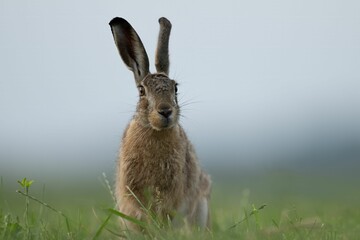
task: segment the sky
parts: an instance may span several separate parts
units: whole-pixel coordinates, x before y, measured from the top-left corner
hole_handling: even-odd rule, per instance
[[[149,1],[141,3],[134,1],[34,1],[0,0],[0,174],[26,175],[36,170],[43,174],[88,172],[114,168],[122,133],[133,114],[138,97],[132,73],[123,64],[114,44],[108,22],[115,16],[123,17],[129,21],[139,34],[144,44],[154,72],[154,55],[159,26],[158,17],[166,16],[173,24],[170,42],[170,77],[179,82],[179,96],[184,117],[180,120],[196,148],[203,165],[216,163],[231,166],[235,163],[256,163],[294,156],[311,151],[331,152],[338,148],[360,145],[360,3],[356,1],[286,1],[241,1],[237,0],[213,1]]]

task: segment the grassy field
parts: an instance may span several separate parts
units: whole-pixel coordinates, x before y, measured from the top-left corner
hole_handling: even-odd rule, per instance
[[[114,204],[108,185],[107,178],[101,176],[92,180],[70,179],[59,182],[43,182],[39,179],[34,178],[18,182],[4,178],[1,179],[0,198],[0,239],[119,239],[120,234],[137,239],[360,239],[360,189],[355,177],[343,176],[309,175],[286,171],[267,171],[260,173],[245,172],[240,174],[213,173],[214,184],[211,207],[212,211],[212,230],[204,232],[194,229],[190,230],[185,228],[177,229],[165,228],[155,220],[147,226],[148,234],[144,235],[134,235],[121,231],[118,226],[119,213],[112,211]]]

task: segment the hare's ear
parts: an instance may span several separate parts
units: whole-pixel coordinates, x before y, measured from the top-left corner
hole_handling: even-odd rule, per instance
[[[126,20],[122,18],[117,17],[112,19],[109,24],[117,47],[121,57],[124,62],[127,66],[134,74],[135,79],[137,84],[149,73],[149,62],[147,54],[145,49],[142,43],[140,38],[134,29]]]
[[[169,73],[169,39],[172,25],[171,24],[169,20],[164,17],[163,17],[159,19],[160,29],[158,39],[158,43],[156,52],[155,63],[156,69],[159,74],[161,72],[166,74],[167,76]]]

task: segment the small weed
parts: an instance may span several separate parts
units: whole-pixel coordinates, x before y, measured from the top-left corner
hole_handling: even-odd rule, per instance
[[[29,239],[30,234],[29,217],[29,198],[28,193],[29,195],[29,189],[33,183],[35,181],[31,180],[26,180],[28,179],[24,178],[20,181],[18,181],[18,182],[22,188],[23,187],[25,191],[25,193],[24,195],[26,196],[25,201],[25,208],[24,219],[26,231],[26,239]],[[20,192],[19,190],[18,192]]]
[[[29,190],[34,181],[32,180],[28,180],[24,178],[20,181],[17,182],[24,188],[25,192],[18,190],[16,192],[21,195],[25,197],[26,201],[25,206],[25,211],[24,218],[26,233],[26,239],[29,239],[30,237],[29,215],[29,201],[32,200],[40,204],[46,208],[56,213],[63,218],[64,218],[66,224],[67,234],[71,240],[73,235],[70,229],[70,222],[68,217],[62,212],[56,209],[47,203],[36,198],[36,197],[29,195]]]

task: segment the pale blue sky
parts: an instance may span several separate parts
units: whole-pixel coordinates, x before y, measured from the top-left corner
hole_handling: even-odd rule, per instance
[[[194,102],[184,108],[182,123],[196,147],[203,164],[218,161],[231,165],[233,161],[244,162],[259,161],[287,153],[300,153],[319,144],[325,149],[350,142],[360,143],[360,3],[356,1],[237,1],[149,1],[140,4],[136,1],[26,1],[0,0],[0,176],[5,172],[17,172],[26,173],[29,163],[35,168],[45,169],[49,172],[83,167],[100,169],[113,167],[122,133],[135,108],[137,95],[132,74],[123,64],[114,45],[108,22],[115,16],[124,17],[133,25],[142,39],[150,58],[152,68],[158,30],[157,18],[164,16],[172,21],[173,29],[170,44],[171,63],[170,76],[178,81],[181,102]]]

